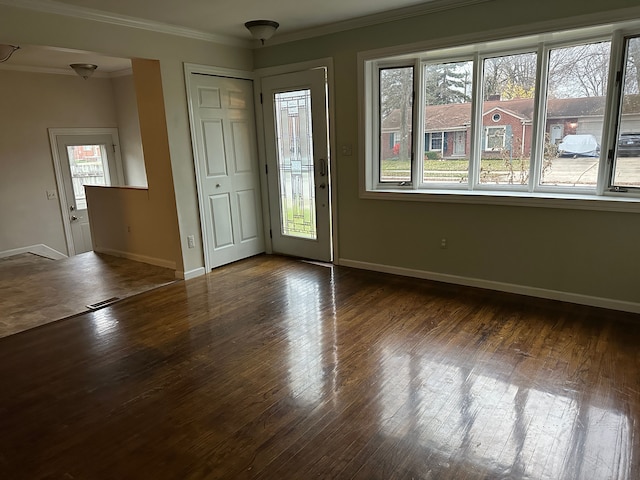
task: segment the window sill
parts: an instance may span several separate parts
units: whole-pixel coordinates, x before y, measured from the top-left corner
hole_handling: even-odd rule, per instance
[[[431,202],[442,203],[534,207],[568,209],[621,212],[640,213],[640,197],[623,196],[612,192],[602,196],[594,195],[559,193],[540,193],[505,191],[463,191],[441,190],[421,190],[383,189],[377,190],[361,191],[360,198],[367,199],[401,201]]]

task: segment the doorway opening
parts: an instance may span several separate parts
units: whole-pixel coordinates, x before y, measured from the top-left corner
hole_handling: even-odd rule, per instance
[[[49,133],[63,226],[67,245],[68,255],[72,256],[92,250],[92,236],[87,211],[87,204],[84,185],[118,186],[123,185],[123,172],[117,128],[71,129],[59,129],[51,128]]]

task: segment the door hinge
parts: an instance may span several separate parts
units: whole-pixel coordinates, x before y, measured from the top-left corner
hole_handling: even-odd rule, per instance
[[[263,104],[263,95],[261,91],[260,96],[260,103]]]
[[[608,150],[607,160],[610,162],[613,161],[614,157],[614,151],[615,150],[612,149]]]
[[[268,164],[265,164],[265,174],[268,175]]]
[[[270,238],[273,238],[272,234],[272,230],[270,228],[269,233]]]
[[[116,153],[116,146],[117,145],[113,144],[112,143],[113,153]]]

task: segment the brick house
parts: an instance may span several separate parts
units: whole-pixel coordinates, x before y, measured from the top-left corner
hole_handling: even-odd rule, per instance
[[[483,157],[490,157],[507,152],[514,157],[525,157],[530,155],[532,144],[534,99],[519,99],[507,100],[491,99],[483,103],[482,128],[483,128],[481,145]],[[442,158],[465,158],[470,150],[471,103],[465,103],[444,105],[430,105],[425,107],[424,151],[438,152]],[[568,134],[592,134],[601,142],[605,97],[587,97],[585,98],[549,99],[547,106],[547,114],[545,129],[549,142],[556,145]],[[394,152],[400,133],[400,117],[398,111],[394,111],[383,120],[381,143],[382,159],[397,157],[397,148]],[[623,113],[623,130],[640,131],[640,96],[632,96]]]

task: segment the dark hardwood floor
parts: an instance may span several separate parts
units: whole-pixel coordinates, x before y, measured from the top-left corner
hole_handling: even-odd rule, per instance
[[[203,277],[162,287],[99,310],[0,339],[0,478],[5,479],[361,479],[640,479],[640,327],[639,316],[337,267],[328,267],[272,256],[259,256],[219,269]]]

